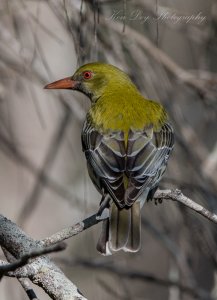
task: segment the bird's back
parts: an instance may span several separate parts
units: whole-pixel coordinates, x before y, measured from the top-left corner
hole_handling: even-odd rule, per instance
[[[117,101],[113,104],[104,102],[98,104],[97,108],[93,106],[84,125],[82,133],[82,142],[87,160],[89,173],[92,180],[99,191],[109,193],[112,198],[120,208],[131,206],[145,190],[150,190],[157,185],[164,171],[169,154],[173,146],[173,132],[171,126],[163,121],[166,116],[162,108],[159,104],[152,101],[149,103],[143,103],[136,101],[130,101],[130,106],[124,100]],[[158,113],[153,114],[153,110]]]
[[[163,107],[158,103],[154,101],[145,99],[134,86],[135,85],[131,85],[124,87],[117,85],[117,87],[112,85],[112,89],[108,89],[100,99],[96,103],[92,105],[90,110],[88,114],[88,120],[92,123],[95,128],[103,134],[110,132],[123,131],[125,135],[125,141],[127,145],[127,139],[128,134],[131,129],[143,131],[142,130],[146,127],[153,125],[155,131],[161,128],[161,127],[167,119],[167,115]]]

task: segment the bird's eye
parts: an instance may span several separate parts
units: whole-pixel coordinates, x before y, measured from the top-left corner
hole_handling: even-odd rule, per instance
[[[84,71],[83,74],[83,78],[86,79],[91,79],[92,77],[92,72],[90,71]]]

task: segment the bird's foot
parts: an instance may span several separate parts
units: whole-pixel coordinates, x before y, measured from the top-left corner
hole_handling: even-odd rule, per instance
[[[156,205],[161,204],[163,203],[163,199],[149,198],[148,197],[147,202],[154,200],[154,204]]]
[[[154,199],[154,201],[155,205],[162,204],[163,203],[163,199]]]

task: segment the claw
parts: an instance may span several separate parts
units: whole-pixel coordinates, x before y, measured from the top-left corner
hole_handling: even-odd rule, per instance
[[[154,199],[155,205],[162,204],[163,203],[163,199]]]

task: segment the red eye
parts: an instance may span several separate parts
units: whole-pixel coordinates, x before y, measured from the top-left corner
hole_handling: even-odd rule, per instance
[[[92,78],[92,72],[90,71],[84,71],[83,73],[83,77],[84,79],[88,79]]]

